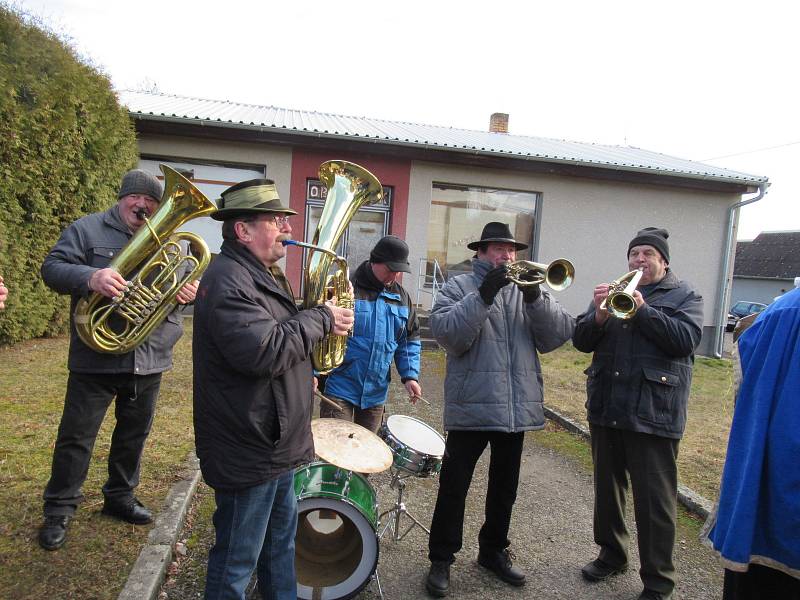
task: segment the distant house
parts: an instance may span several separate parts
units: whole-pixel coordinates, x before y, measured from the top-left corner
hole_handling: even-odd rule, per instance
[[[745,300],[769,304],[774,298],[794,288],[794,278],[800,276],[800,231],[776,231],[760,233],[753,241],[742,241],[737,243],[730,305],[741,300]]]

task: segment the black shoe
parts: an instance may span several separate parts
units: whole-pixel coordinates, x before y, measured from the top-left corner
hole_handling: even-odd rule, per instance
[[[67,515],[46,515],[44,522],[39,531],[38,540],[40,546],[46,550],[57,550],[65,543],[66,537],[66,531],[71,517]]]
[[[443,597],[447,595],[449,590],[450,570],[450,563],[446,561],[432,561],[430,569],[426,581],[426,589],[431,596],[438,597]]]
[[[627,564],[618,567],[614,567],[607,564],[599,559],[597,559],[585,565],[581,570],[584,579],[593,582],[600,582],[612,576],[623,572],[627,570]]]
[[[105,501],[102,510],[102,514],[122,520],[132,524],[139,525],[150,524],[153,520],[152,513],[146,508],[142,504],[139,500],[134,497],[129,500],[125,503],[120,503]]]
[[[652,590],[644,589],[640,595],[639,594],[638,600],[671,600],[673,596],[672,591],[668,594],[663,594]]]
[[[523,586],[526,581],[524,572],[514,566],[512,561],[515,557],[507,548],[497,552],[487,552],[479,551],[478,559],[477,563],[495,573],[501,580],[514,586]]]

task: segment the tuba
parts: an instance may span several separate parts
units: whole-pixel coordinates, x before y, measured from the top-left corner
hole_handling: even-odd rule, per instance
[[[569,260],[561,258],[555,260],[548,265],[524,260],[515,261],[508,264],[510,281],[522,288],[545,283],[555,291],[562,291],[568,288],[574,280],[575,270],[573,265]],[[533,274],[533,279],[521,279],[522,275],[528,273]]]
[[[353,217],[360,208],[380,201],[383,197],[382,187],[378,179],[365,168],[350,162],[333,160],[323,163],[319,169],[319,178],[328,191],[321,217],[310,244],[288,240],[284,241],[284,245],[295,245],[309,249],[304,272],[304,295],[302,307],[306,309],[322,304],[331,297],[336,297],[338,306],[354,309],[354,297],[350,291],[349,272],[346,260],[334,251]],[[342,363],[346,348],[347,336],[329,334],[314,346],[312,353],[312,361],[315,368],[320,374],[327,374]]]
[[[201,237],[188,232],[174,232],[188,220],[210,214],[217,209],[188,179],[163,163],[160,168],[164,175],[164,191],[157,210],[134,234],[128,243],[108,265],[128,280],[127,288],[114,298],[108,298],[98,293],[94,293],[78,302],[74,315],[74,322],[78,335],[85,344],[97,352],[120,354],[129,352],[141,344],[175,307],[177,294],[184,285],[198,278],[210,263],[210,251]],[[183,253],[180,241],[187,241],[191,249],[189,256]]]
[[[637,308],[634,298],[633,293],[639,282],[643,274],[643,269],[631,271],[610,283],[608,295],[601,305],[600,309],[606,309],[615,317],[624,320],[630,319],[635,315]]]

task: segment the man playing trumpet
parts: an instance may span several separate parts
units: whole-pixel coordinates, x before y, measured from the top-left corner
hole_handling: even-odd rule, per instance
[[[599,582],[628,568],[628,534],[624,519],[625,499],[629,475],[632,487],[641,566],[640,575],[644,585],[639,600],[659,600],[671,598],[675,584],[675,572],[672,557],[675,534],[677,491],[677,457],[679,441],[684,431],[695,351],[701,340],[703,316],[703,299],[690,284],[680,280],[669,267],[668,231],[651,227],[639,231],[628,246],[628,266],[631,271],[641,272],[637,289],[630,291],[635,305],[630,318],[614,318],[608,310],[609,283],[594,287],[594,298],[588,310],[578,317],[573,342],[578,350],[594,353],[591,366],[587,370],[587,408],[594,466],[594,540],[600,547],[599,557],[582,568],[583,577],[590,582]]]
[[[479,534],[478,563],[512,586],[525,585],[525,573],[514,565],[508,537],[513,506],[516,499],[525,431],[542,429],[544,425],[542,377],[538,354],[555,350],[571,337],[575,321],[556,301],[551,294],[535,283],[521,287],[509,284],[509,265],[527,245],[514,239],[507,223],[490,222],[483,229],[480,240],[467,244],[467,248],[477,252],[472,261],[472,273],[451,277],[437,297],[430,319],[433,335],[447,352],[445,391],[444,428],[448,433],[429,541],[430,570],[426,580],[426,589],[432,596],[441,597],[449,593],[450,567],[462,545],[465,504],[476,463],[488,444],[490,448],[489,480],[486,499],[485,520]],[[526,274],[519,279],[536,281],[536,274]]]

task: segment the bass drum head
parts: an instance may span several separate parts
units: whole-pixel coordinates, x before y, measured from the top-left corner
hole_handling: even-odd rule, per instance
[[[304,498],[298,502],[298,522],[295,543],[295,562],[298,598],[304,600],[335,600],[352,598],[366,586],[377,567],[379,550],[377,536],[372,526],[359,510],[350,504],[329,498],[312,498]]]

